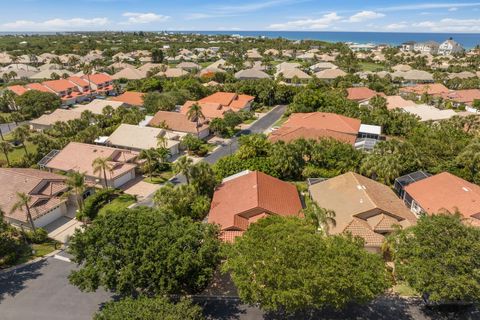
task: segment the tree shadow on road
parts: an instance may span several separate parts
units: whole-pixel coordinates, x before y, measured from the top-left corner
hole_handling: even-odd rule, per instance
[[[216,300],[212,300],[196,301],[196,304],[200,305],[203,308],[203,312],[206,318],[210,320],[235,320],[240,319],[240,315],[247,313],[247,307],[239,300],[235,300],[220,299]]]
[[[29,280],[34,279],[41,275],[41,269],[47,262],[45,258],[39,261],[25,266],[18,269],[2,273],[0,273],[0,302],[8,296],[14,296],[20,292],[25,288],[25,283]]]

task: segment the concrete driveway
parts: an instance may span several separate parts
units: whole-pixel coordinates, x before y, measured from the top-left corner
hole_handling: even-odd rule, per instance
[[[142,175],[134,179],[121,187],[122,190],[127,194],[136,196],[138,201],[141,201],[153,194],[161,187],[161,185],[148,183],[144,181]]]

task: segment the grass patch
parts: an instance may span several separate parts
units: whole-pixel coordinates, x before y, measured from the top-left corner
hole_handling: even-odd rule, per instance
[[[166,182],[170,179],[175,175],[173,171],[164,171],[166,172],[162,172],[160,175],[154,176],[151,178],[148,177],[143,180],[145,182],[155,184],[161,184]]]
[[[284,116],[281,117],[281,118],[274,123],[273,127],[278,127],[280,126],[288,120],[288,117]]]
[[[383,64],[379,64],[370,62],[360,62],[359,64],[361,69],[364,71],[370,71],[372,72],[377,71],[381,71],[385,70],[385,66]]]
[[[26,154],[23,145],[14,146],[12,143],[12,151],[10,151],[8,155],[9,159],[13,166],[16,162],[20,162]],[[36,145],[28,141],[25,142],[25,143],[28,153],[31,154],[35,153],[37,149]],[[12,133],[8,133],[10,134],[5,134],[4,137],[5,141],[13,142],[14,141]],[[6,163],[6,158],[4,153],[0,150],[0,162],[5,161]]]
[[[245,120],[244,122],[243,120],[243,124],[250,124],[256,121],[257,120],[256,116],[255,118]]]
[[[25,251],[19,258],[15,264],[16,265],[22,264],[27,262],[36,258],[43,257],[48,254],[54,251],[59,247],[58,242],[52,239],[48,239],[46,242],[39,244],[33,244],[26,249]]]
[[[401,296],[407,297],[418,296],[419,296],[417,292],[412,288],[405,283],[401,282],[399,282],[392,288],[393,292]]]
[[[123,210],[127,208],[136,201],[135,197],[131,195],[126,194],[122,194],[103,207],[99,210],[98,215],[105,215],[110,212],[118,212]]]

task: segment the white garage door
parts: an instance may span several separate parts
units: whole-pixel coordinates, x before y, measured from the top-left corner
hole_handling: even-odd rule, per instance
[[[134,178],[134,170],[131,170],[131,171],[121,176],[114,180],[114,187],[117,188],[121,186]]]
[[[33,220],[36,227],[43,227],[49,224],[58,219],[64,215],[66,211],[64,208],[66,204],[62,204],[61,206],[37,219]]]

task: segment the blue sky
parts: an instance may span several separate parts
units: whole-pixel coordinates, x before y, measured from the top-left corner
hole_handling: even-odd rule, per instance
[[[158,31],[167,30],[244,30],[345,31],[438,32],[480,32],[480,2],[470,1],[445,1],[425,2],[400,0],[394,2],[383,0],[340,0],[336,1],[310,0],[269,0],[259,1],[245,0],[241,1],[221,0],[48,0],[0,0],[0,31],[38,31],[133,30]]]

